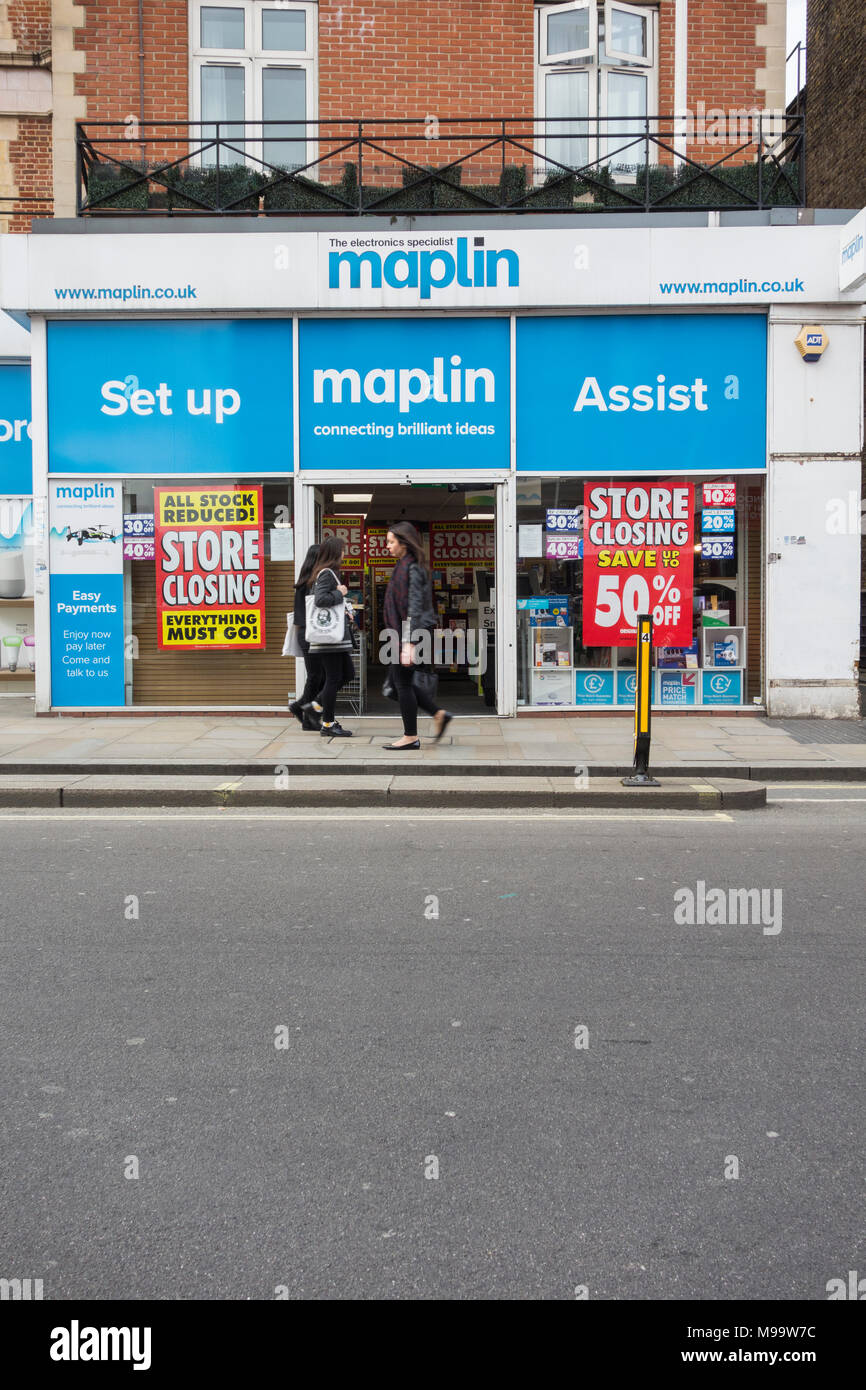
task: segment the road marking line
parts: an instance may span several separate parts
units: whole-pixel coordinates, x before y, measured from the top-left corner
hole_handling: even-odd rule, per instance
[[[434,809],[423,814],[404,815],[395,810],[353,814],[350,821],[375,821],[428,823],[432,819],[443,821],[521,822],[528,818],[555,821],[575,820],[584,821],[684,821],[713,824],[733,822],[733,816],[723,812],[668,813],[649,810],[642,812],[541,812],[533,815],[532,808],[513,813],[447,812],[438,814]],[[182,812],[174,814],[121,812],[101,813],[58,808],[54,813],[27,814],[0,812],[0,821],[25,822],[63,818],[76,820],[156,822],[189,821],[252,821],[333,822],[334,812],[298,811],[247,812],[239,810],[211,812]]]
[[[778,801],[802,803],[829,804],[849,803],[866,804],[866,796],[856,797],[794,797],[770,793],[770,799]]]

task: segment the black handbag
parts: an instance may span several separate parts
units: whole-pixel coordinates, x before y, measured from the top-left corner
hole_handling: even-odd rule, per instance
[[[433,671],[420,668],[413,669],[412,681],[413,685],[418,692],[426,696],[430,702],[435,702],[438,685],[438,677]]]

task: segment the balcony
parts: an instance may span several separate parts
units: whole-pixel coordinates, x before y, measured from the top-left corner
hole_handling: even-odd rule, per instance
[[[476,120],[458,119],[280,122],[84,122],[77,125],[78,214],[84,216],[369,216],[603,212],[617,213],[707,209],[752,210],[805,205],[805,117],[801,114],[732,112],[733,120],[696,126],[670,116]]]

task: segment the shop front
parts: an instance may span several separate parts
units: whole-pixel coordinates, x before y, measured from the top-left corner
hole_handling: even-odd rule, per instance
[[[636,616],[647,611],[654,621],[654,704],[659,710],[855,713],[859,536],[833,536],[824,521],[834,498],[859,491],[862,307],[855,290],[840,290],[835,256],[839,227],[741,229],[625,229],[575,232],[393,233],[354,242],[321,233],[291,233],[288,256],[278,234],[35,235],[12,296],[8,245],[0,245],[3,303],[29,315],[33,340],[34,576],[37,711],[195,709],[282,711],[303,680],[301,662],[281,656],[296,575],[308,546],[333,533],[345,539],[344,574],[361,628],[356,682],[345,690],[343,714],[383,716],[384,594],[392,562],[385,544],[389,523],[411,520],[423,538],[438,620],[432,656],[449,709],[472,715],[627,710],[633,703]],[[142,293],[108,303],[67,296],[99,280],[97,249],[110,243],[117,279],[167,273],[197,285],[196,309],[142,309]],[[808,362],[796,345],[805,320],[820,322],[835,356]],[[679,258],[697,277],[673,307],[660,284]],[[722,251],[750,271],[735,281],[703,281]],[[250,269],[227,284],[222,253],[249,251]]]

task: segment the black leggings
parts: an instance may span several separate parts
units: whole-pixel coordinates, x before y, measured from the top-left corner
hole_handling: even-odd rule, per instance
[[[414,666],[406,666],[399,664],[392,664],[391,669],[392,678],[398,694],[401,715],[406,736],[417,737],[417,713],[419,707],[431,716],[435,716],[440,708],[422,692],[415,687],[412,680]]]
[[[300,643],[304,656],[306,675],[305,685],[297,701],[299,705],[304,705],[317,698],[325,680],[325,675],[319,654],[311,651],[305,639],[301,636]]]
[[[355,676],[354,663],[348,651],[323,651],[313,653],[320,658],[324,674],[324,682],[318,698],[322,706],[322,722],[328,724],[334,722],[337,692]]]

